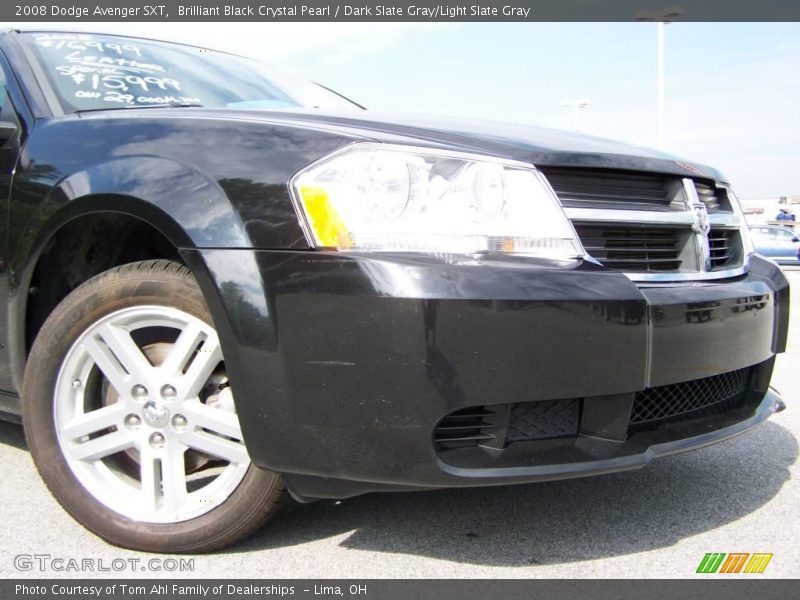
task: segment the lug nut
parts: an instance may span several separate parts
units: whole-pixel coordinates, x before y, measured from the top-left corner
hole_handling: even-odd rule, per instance
[[[139,427],[141,423],[140,417],[134,414],[129,414],[125,417],[124,422],[125,426],[131,429],[135,429]]]
[[[75,389],[76,389],[80,388],[82,384],[80,380],[76,379],[74,379],[71,385]]]
[[[177,395],[177,391],[173,386],[169,385],[164,385],[161,389],[161,396],[165,399],[169,400],[174,399]]]
[[[172,424],[175,429],[182,430],[187,426],[188,422],[185,416],[181,414],[175,414],[172,419]]]
[[[134,398],[140,400],[145,398],[148,396],[148,392],[147,388],[142,385],[138,384],[133,387],[131,393]]]
[[[150,435],[149,440],[150,445],[155,448],[162,448],[165,444],[165,439],[164,435],[158,432],[155,432]]]

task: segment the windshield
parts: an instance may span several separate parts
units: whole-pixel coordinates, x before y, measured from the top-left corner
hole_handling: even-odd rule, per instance
[[[257,61],[201,48],[119,36],[72,33],[39,32],[22,34],[22,39],[39,63],[65,112],[168,105],[193,105],[216,108],[280,108],[303,107],[353,110],[359,106],[321,86],[282,74]]]

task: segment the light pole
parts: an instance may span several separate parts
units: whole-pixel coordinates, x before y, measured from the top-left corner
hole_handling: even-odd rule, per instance
[[[661,10],[643,10],[636,13],[635,20],[640,21],[655,21],[657,25],[657,148],[664,149],[665,97],[665,26],[673,21],[681,15],[684,10],[679,6],[671,6]]]
[[[590,101],[587,99],[577,99],[575,100],[566,100],[562,102],[562,106],[567,107],[574,108],[575,128],[576,132],[580,134],[582,127],[582,110],[586,108],[590,105]]]
[[[665,36],[665,29],[666,23],[660,20],[657,24],[657,122],[657,146],[660,150],[664,148],[664,115],[665,93],[665,79],[664,58],[665,50],[664,46]]]

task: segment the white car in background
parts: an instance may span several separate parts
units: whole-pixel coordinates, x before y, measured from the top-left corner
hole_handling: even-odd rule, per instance
[[[750,227],[751,236],[757,253],[770,258],[780,264],[796,265],[800,264],[800,233],[786,226],[768,225],[760,225]]]

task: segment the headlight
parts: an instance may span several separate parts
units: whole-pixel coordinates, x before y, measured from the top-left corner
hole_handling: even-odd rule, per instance
[[[532,165],[473,155],[412,147],[367,143],[359,143],[326,157],[303,170],[292,179],[290,186],[307,233],[316,247],[342,250],[471,254],[482,253],[505,253],[569,259],[584,255],[583,249],[551,188],[543,177]]]

